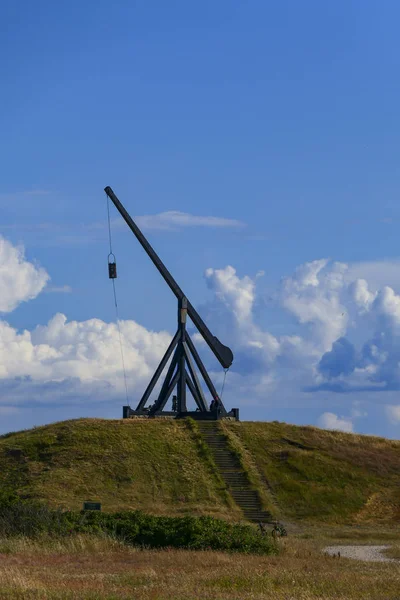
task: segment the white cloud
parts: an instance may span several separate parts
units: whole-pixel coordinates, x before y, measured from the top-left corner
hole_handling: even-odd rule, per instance
[[[280,292],[276,296],[276,304],[299,323],[299,334],[275,336],[255,323],[254,308],[257,297],[257,277],[240,277],[232,266],[221,269],[207,269],[206,274],[207,284],[214,293],[216,305],[208,306],[207,318],[212,330],[234,349],[235,359],[232,368],[241,375],[241,390],[248,386],[242,396],[268,404],[278,400],[285,394],[292,396],[293,389],[302,398],[309,393],[327,394],[344,392],[342,403],[348,403],[349,393],[355,398],[359,392],[375,396],[377,402],[381,402],[379,393],[389,394],[390,390],[400,389],[400,296],[387,286],[373,292],[366,280],[349,280],[347,265],[323,259],[299,266],[293,275],[282,280]],[[262,387],[267,375],[269,384]],[[274,392],[271,389],[270,381],[274,382]]]
[[[0,378],[3,382],[23,377],[29,382],[59,382],[74,378],[83,383],[104,383],[116,390],[122,389],[122,365],[119,332],[116,324],[94,319],[81,322],[74,321],[68,322],[67,317],[58,313],[44,326],[38,326],[32,331],[19,332],[3,320],[0,320]],[[44,288],[50,277],[45,270],[27,261],[22,247],[17,248],[4,239],[0,237],[0,311],[9,313],[20,303],[36,297]],[[171,338],[168,332],[152,332],[132,321],[122,321],[120,324],[123,350],[128,377],[133,391],[137,391],[151,375],[162,356]],[[67,293],[72,290],[68,286],[49,288],[49,291]],[[3,398],[8,398],[5,391]]]
[[[44,290],[48,293],[72,293],[72,289],[71,286],[67,285],[59,286],[54,286],[50,285]]]
[[[188,213],[177,211],[168,211],[152,215],[135,216],[135,221],[139,227],[148,230],[168,230],[189,227],[199,227],[232,228],[239,228],[244,227],[244,223],[238,220],[212,216],[199,216]]]
[[[318,424],[321,428],[333,430],[338,430],[346,432],[353,432],[353,424],[350,418],[339,417],[335,414],[330,412],[324,412],[318,420]]]
[[[400,404],[398,405],[387,405],[385,408],[386,415],[393,424],[399,424],[400,422]]]
[[[73,224],[42,222],[44,223],[0,223],[0,231],[6,232],[11,231],[19,232],[26,237],[32,235],[31,245],[51,246],[55,244],[59,245],[74,246],[96,241],[103,236],[107,228],[106,222],[79,223]],[[142,230],[176,231],[180,229],[197,227],[242,229],[247,225],[239,220],[221,217],[194,215],[179,211],[166,211],[159,214],[134,216],[134,220]],[[129,231],[123,218],[119,216],[110,221],[113,229]]]
[[[255,283],[250,277],[246,276],[241,279],[237,276],[236,271],[231,265],[223,269],[214,269],[210,268],[206,270],[205,274],[209,288],[213,290],[215,294],[235,316],[238,324],[242,325],[246,323],[251,317],[252,310],[255,297]]]
[[[0,378],[6,379],[23,376],[35,381],[61,381],[67,378],[75,377],[82,381],[104,381],[115,384],[117,375],[122,374],[122,365],[118,330],[116,325],[96,319],[80,322],[74,321],[68,322],[64,314],[56,314],[46,326],[38,326],[32,332],[26,331],[19,333],[5,322],[0,322]],[[125,362],[129,378],[136,383],[151,376],[153,369],[161,358],[172,336],[165,332],[153,333],[132,321],[122,321],[120,324]]]
[[[366,280],[370,289],[374,292],[383,287],[388,286],[400,291],[400,260],[396,259],[391,260],[369,261],[350,263],[345,276],[346,281],[349,283],[358,279]]]
[[[341,300],[340,293],[344,286],[344,277],[347,266],[342,263],[334,263],[330,267],[327,258],[307,263],[297,268],[293,276],[284,278],[282,284],[281,302],[283,307],[295,316],[301,324],[307,325],[310,331],[309,338],[322,351],[330,350],[334,342],[345,333],[348,319],[346,309]]]
[[[377,292],[374,293],[370,291],[368,283],[365,279],[357,279],[350,282],[349,287],[349,293],[351,297],[355,303],[363,312],[367,311],[371,308],[372,302],[376,299]]]
[[[374,290],[366,279],[349,279],[349,268],[344,264],[322,259],[300,265],[291,276],[283,279],[275,299],[275,310],[279,308],[298,323],[296,335],[274,335],[265,327],[260,326],[254,315],[261,272],[252,277],[239,274],[232,265],[221,269],[208,268],[205,274],[207,285],[213,294],[213,300],[202,313],[214,334],[233,348],[235,359],[224,390],[231,406],[245,401],[260,405],[269,404],[279,406],[286,401],[291,403],[312,402],[333,392],[346,392],[342,397],[345,404],[350,392],[356,397],[358,392],[367,390],[369,394],[386,393],[386,404],[393,401],[389,391],[400,389],[400,297],[388,285]],[[123,381],[118,329],[115,324],[96,319],[69,322],[65,315],[57,314],[47,323],[28,331],[18,331],[0,319],[0,378],[2,382],[0,401],[9,406],[27,397],[46,402],[66,397],[71,402],[90,395],[105,399],[123,394]],[[149,331],[133,321],[120,321],[129,390],[135,398],[142,393],[171,339],[170,333]],[[22,250],[0,238],[0,310],[8,313],[20,303],[35,297],[44,289],[49,278],[45,270],[27,261]],[[351,417],[338,417],[334,412],[324,412],[319,421],[323,426],[352,431],[352,422],[360,413],[344,409]],[[395,402],[385,410],[389,418],[397,420],[398,411]],[[69,286],[49,287],[48,291],[69,292]],[[212,356],[209,367],[215,367]],[[199,343],[201,352],[207,349]]]
[[[272,362],[280,352],[280,345],[277,339],[268,332],[264,332],[253,323],[253,312],[256,283],[249,276],[239,277],[232,266],[228,266],[223,269],[207,269],[205,274],[208,287],[213,291],[216,301],[222,305],[225,311],[223,315],[215,314],[214,319],[217,328],[223,322],[228,325],[225,329],[225,337],[237,350],[243,364],[246,355],[246,363],[252,362],[255,366]],[[286,343],[290,345],[292,338],[287,338]]]
[[[35,298],[43,289],[50,278],[46,271],[42,268],[34,265],[26,260],[24,254],[24,249],[21,247],[15,247],[9,242],[0,236],[0,312],[10,312],[16,308],[21,302]]]

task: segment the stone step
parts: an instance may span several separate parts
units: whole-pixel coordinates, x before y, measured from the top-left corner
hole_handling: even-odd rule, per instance
[[[255,516],[262,515],[265,517],[269,517],[271,516],[269,512],[267,511],[262,510],[258,509],[250,508],[249,509],[243,508],[243,512],[247,513],[246,514]]]
[[[220,432],[219,425],[215,422],[202,422],[198,423],[199,429],[212,454],[214,461],[219,472],[227,487],[226,488],[235,502],[241,510],[245,519],[252,522],[258,522],[272,519],[271,515],[266,511],[263,510],[259,496],[256,490],[253,490],[247,475],[243,470],[237,457],[233,455],[228,445],[226,438]]]
[[[224,477],[222,473],[222,477],[228,486],[240,488],[249,489],[248,483],[246,480],[242,479],[233,479],[228,477]]]
[[[255,518],[272,519],[272,515],[267,511],[257,510],[248,510],[244,509],[243,512],[246,516],[250,516],[253,518]]]
[[[215,459],[228,461],[233,463],[236,464],[240,465],[240,462],[238,460],[231,456],[224,453],[215,452],[213,453],[214,459]]]
[[[223,451],[218,451],[212,450],[212,454],[217,458],[217,457],[223,459],[228,459],[233,462],[240,464],[238,459],[230,454],[227,453]]]
[[[220,450],[230,454],[230,453],[226,448],[224,445],[217,443],[219,444],[208,443],[207,440],[205,440],[208,444],[211,449],[216,450]]]
[[[257,519],[265,518],[269,518],[269,516],[265,514],[262,513],[262,511],[255,509],[251,509],[247,510],[246,508],[241,508],[241,510],[243,514],[246,518]]]
[[[231,491],[233,497],[239,501],[243,503],[249,502],[252,503],[259,503],[259,499],[258,496],[252,495],[247,495],[238,493],[234,490]]]
[[[215,461],[214,461],[218,468],[221,473],[223,472],[224,473],[229,476],[233,476],[240,472],[237,466],[233,465],[221,464],[219,464]]]
[[[251,494],[246,494],[238,492],[234,490],[233,489],[232,494],[234,498],[241,501],[242,502],[253,502],[258,503],[259,499],[257,495]]]
[[[229,460],[238,464],[240,464],[238,459],[227,453],[223,451],[214,451],[212,452],[214,456],[214,457],[224,459]]]

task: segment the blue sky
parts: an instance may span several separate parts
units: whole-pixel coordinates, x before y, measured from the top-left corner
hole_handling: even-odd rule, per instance
[[[133,216],[139,217],[146,234],[191,300],[237,356],[225,390],[226,405],[238,405],[245,419],[272,419],[339,427],[398,438],[400,424],[397,325],[398,264],[400,99],[398,25],[400,8],[396,1],[280,2],[223,0],[197,3],[170,1],[34,3],[4,1],[0,9],[1,143],[0,228],[3,244],[0,281],[9,298],[0,305],[3,330],[0,342],[3,355],[15,352],[12,366],[0,370],[1,432],[68,417],[87,416],[120,417],[120,366],[97,348],[113,336],[115,316],[106,264],[108,254],[104,186],[111,185]],[[121,319],[127,322],[126,337],[132,404],[139,397],[175,325],[175,301],[130,232],[115,221],[113,231],[119,273],[118,292]],[[65,338],[55,336],[53,316],[60,313],[77,326]],[[103,323],[101,338],[94,343],[89,332],[93,318]],[[178,226],[173,216],[170,211],[188,213],[185,223]],[[203,353],[220,383],[219,366]],[[343,312],[348,320],[343,326],[331,326]],[[318,284],[305,281],[311,271],[317,273]],[[23,330],[29,333],[30,351],[24,347]],[[345,274],[335,266],[335,261],[349,266]],[[330,282],[341,276],[340,293]],[[142,340],[153,331],[158,343]],[[331,259],[323,268],[314,261]],[[130,330],[130,321],[144,330]],[[25,258],[15,252],[22,244]],[[217,227],[211,217],[223,219]],[[305,314],[307,302],[315,308]]]

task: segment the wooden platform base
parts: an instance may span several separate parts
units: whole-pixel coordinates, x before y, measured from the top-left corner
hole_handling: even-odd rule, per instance
[[[228,412],[222,414],[218,411],[192,411],[182,412],[160,411],[150,415],[148,410],[135,410],[128,406],[123,406],[123,418],[160,418],[179,419],[181,418],[190,417],[196,420],[207,421],[214,421],[224,419],[239,421],[239,409],[235,408]]]

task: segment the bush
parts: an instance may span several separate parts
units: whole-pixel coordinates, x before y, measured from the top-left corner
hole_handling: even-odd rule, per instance
[[[37,504],[22,502],[15,502],[11,504],[0,506],[0,535],[7,537],[12,536],[21,536],[34,537],[42,534],[57,535],[62,535],[67,533],[67,525],[64,512],[58,511],[54,511],[41,504]]]
[[[18,495],[12,490],[6,489],[7,488],[3,488],[1,489],[0,490],[0,510],[3,508],[12,506],[20,502]]]
[[[277,547],[270,537],[261,536],[258,531],[249,525],[233,524],[210,517],[157,517],[137,511],[126,511],[117,513],[85,512],[65,512],[52,510],[43,505],[18,502],[0,508],[0,535],[7,536],[21,535],[31,537],[43,535],[57,536],[84,533],[113,536],[127,544],[147,548],[164,548],[169,547],[199,550],[211,549],[245,553],[272,554],[277,553]]]
[[[276,552],[276,546],[270,538],[263,537],[250,525],[233,524],[211,517],[158,517],[145,514],[139,511],[114,513],[113,514],[95,513],[86,513],[83,520],[75,513],[69,517],[74,520],[73,531],[92,533],[104,532],[114,536],[128,544],[144,547],[157,548],[171,547],[201,550],[207,549],[235,551],[250,553],[272,554]]]

